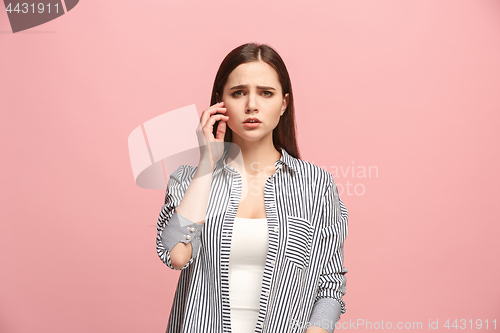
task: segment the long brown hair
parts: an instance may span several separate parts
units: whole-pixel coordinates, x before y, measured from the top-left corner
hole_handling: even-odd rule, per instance
[[[292,156],[300,159],[300,156],[296,139],[296,131],[293,96],[291,81],[285,65],[279,54],[272,48],[266,44],[246,43],[232,50],[223,60],[217,72],[214,83],[212,92],[210,105],[218,103],[216,92],[221,97],[229,75],[235,68],[241,64],[261,60],[270,65],[277,73],[282,88],[283,96],[287,93],[289,94],[289,99],[287,107],[278,124],[273,131],[273,143],[275,148],[281,153],[281,148],[283,148]],[[224,142],[232,142],[232,131],[227,125],[226,128]],[[217,128],[220,121],[215,121],[213,132],[215,138],[217,132]]]

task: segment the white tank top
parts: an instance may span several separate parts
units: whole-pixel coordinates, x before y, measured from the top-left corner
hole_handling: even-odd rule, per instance
[[[232,234],[229,265],[229,290],[231,321],[231,328],[232,332],[243,333],[254,333],[258,317],[258,313],[260,308],[260,296],[262,285],[262,281],[268,249],[268,242],[269,240],[267,218],[256,219],[244,218],[235,217]]]

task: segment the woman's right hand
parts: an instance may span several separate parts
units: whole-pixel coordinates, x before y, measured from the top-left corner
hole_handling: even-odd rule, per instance
[[[200,151],[200,163],[210,163],[213,172],[216,162],[222,157],[224,150],[224,138],[226,130],[226,121],[230,118],[224,114],[215,114],[218,113],[225,113],[226,109],[224,106],[224,101],[216,104],[203,111],[200,117],[200,123],[196,131],[198,139]],[[220,120],[217,129],[216,138],[213,134],[213,127],[215,122]]]

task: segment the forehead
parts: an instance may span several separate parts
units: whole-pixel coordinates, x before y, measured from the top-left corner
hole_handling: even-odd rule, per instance
[[[255,85],[279,86],[279,80],[278,75],[274,69],[268,64],[263,61],[244,63],[238,66],[229,74],[227,82],[227,87],[230,88],[235,85],[247,84],[252,86]]]

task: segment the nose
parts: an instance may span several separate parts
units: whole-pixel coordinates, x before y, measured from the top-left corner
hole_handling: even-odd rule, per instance
[[[256,94],[252,93],[249,93],[248,95],[247,106],[246,108],[247,112],[258,111],[257,101]]]

